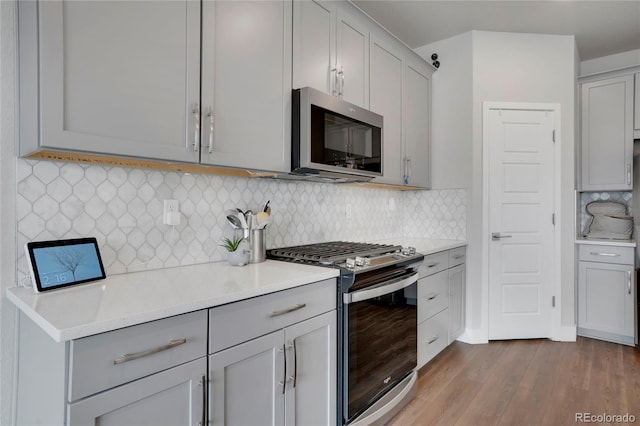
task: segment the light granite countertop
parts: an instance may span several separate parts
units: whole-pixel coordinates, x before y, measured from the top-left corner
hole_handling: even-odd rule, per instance
[[[219,262],[139,272],[110,276],[103,280],[39,294],[35,293],[32,288],[16,287],[7,289],[7,298],[57,342],[67,341],[167,317],[216,306],[337,277],[340,271],[335,269],[268,260],[261,263],[238,267],[229,266],[226,262]]]
[[[337,269],[268,260],[262,263],[253,264],[243,267],[233,267],[224,262],[219,262],[139,272],[110,276],[104,280],[40,294],[35,293],[31,288],[17,287],[7,289],[7,298],[57,342],[67,341],[142,323],[220,305],[337,277],[340,273]],[[374,242],[415,247],[418,252],[426,255],[467,245],[467,241],[417,238],[391,238]]]

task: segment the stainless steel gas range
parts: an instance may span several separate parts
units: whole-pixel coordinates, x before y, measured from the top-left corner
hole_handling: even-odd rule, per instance
[[[273,259],[304,263],[336,268],[341,271],[338,283],[338,403],[337,424],[342,425],[361,425],[384,424],[415,396],[417,355],[417,290],[418,268],[425,257],[412,249],[394,245],[358,243],[336,241],[268,250],[268,256]]]

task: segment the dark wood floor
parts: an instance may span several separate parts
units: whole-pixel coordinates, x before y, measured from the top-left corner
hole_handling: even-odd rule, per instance
[[[593,415],[634,415],[636,424],[640,424],[640,349],[579,337],[576,343],[554,342],[547,340],[498,341],[483,345],[472,345],[455,342],[419,371],[418,396],[389,423],[394,426],[427,425],[576,425],[576,413],[589,413]]]

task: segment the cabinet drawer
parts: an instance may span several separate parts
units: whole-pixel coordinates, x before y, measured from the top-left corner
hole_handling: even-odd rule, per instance
[[[207,310],[194,312],[75,340],[70,342],[70,363],[69,373],[70,381],[68,399],[72,401],[192,360],[206,355]]]
[[[209,317],[210,325],[209,348],[211,354],[251,339],[271,332],[312,317],[336,309],[336,296],[337,286],[335,278],[282,291],[210,309]]]
[[[579,247],[579,261],[586,261],[608,263],[634,265],[634,247],[627,247],[603,245],[580,244]]]
[[[449,250],[449,267],[453,267],[462,264],[466,262],[466,247],[459,247],[454,249]]]
[[[433,358],[447,346],[448,342],[448,308],[439,313],[422,323],[418,325],[418,369]]]
[[[418,281],[418,324],[419,324],[448,307],[448,271],[443,271],[436,274],[423,278]]]
[[[436,253],[426,256],[423,263],[419,269],[419,277],[423,277],[431,275],[447,269],[449,266],[449,251],[444,251],[442,252]]]

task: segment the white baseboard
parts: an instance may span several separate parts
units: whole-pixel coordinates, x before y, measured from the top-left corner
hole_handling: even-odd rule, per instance
[[[574,342],[576,341],[577,333],[577,326],[564,326],[556,329],[554,335],[551,339],[555,341]]]
[[[457,340],[465,343],[472,344],[484,344],[489,343],[486,334],[481,331],[483,330],[477,329],[469,329],[467,328],[461,336]]]

